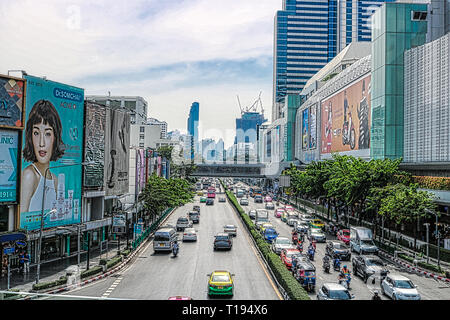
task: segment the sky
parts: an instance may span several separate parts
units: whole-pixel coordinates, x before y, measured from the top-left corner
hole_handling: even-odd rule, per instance
[[[167,122],[169,131],[177,129],[185,133],[190,105],[195,101],[200,103],[200,138],[223,138],[227,149],[233,142],[235,133],[235,119],[241,115],[237,95],[244,110],[255,102],[260,93],[265,116],[271,121],[273,68],[273,41],[274,19],[276,11],[281,9],[282,0],[96,0],[63,1],[59,0],[16,0],[12,1],[0,1],[0,38],[2,45],[0,52],[0,73],[7,74],[9,70],[25,70],[28,74],[84,88],[86,95],[118,95],[141,96],[148,102],[148,116]]]

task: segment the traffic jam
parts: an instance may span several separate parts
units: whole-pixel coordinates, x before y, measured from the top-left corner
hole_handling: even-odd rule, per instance
[[[399,300],[420,300],[421,296],[416,286],[409,278],[392,268],[388,269],[388,264],[378,256],[378,249],[373,240],[372,230],[362,227],[352,227],[348,228],[331,223],[326,223],[317,217],[309,210],[300,211],[290,205],[277,202],[272,196],[255,187],[250,187],[240,182],[236,184],[229,183],[228,187],[233,191],[242,207],[263,237],[294,277],[308,293],[310,297],[320,300],[339,300],[362,299],[382,300],[386,299]],[[352,290],[354,278],[358,278],[358,290]],[[249,206],[250,198],[253,198],[253,208],[244,209]],[[364,295],[358,298],[358,294]]]

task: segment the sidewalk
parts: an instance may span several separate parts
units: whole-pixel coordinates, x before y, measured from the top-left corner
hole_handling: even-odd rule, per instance
[[[71,266],[77,265],[78,257],[76,254],[74,256],[56,259],[52,261],[41,263],[40,270],[40,278],[39,283],[51,282],[57,280],[62,276],[66,276],[66,269]],[[37,265],[35,264],[30,266],[30,272],[27,274],[22,274],[17,270],[11,270],[10,281],[10,289],[18,290],[22,292],[30,292],[34,283],[35,285],[36,279]],[[117,243],[111,241],[108,245],[108,253],[104,252],[100,255],[100,248],[93,249],[90,253],[89,262],[89,268],[98,266],[101,258],[106,258],[110,259],[117,255]],[[83,252],[80,256],[80,267],[81,271],[86,270],[87,264],[87,253]],[[0,290],[7,290],[8,280],[7,276],[0,279]],[[125,250],[126,247],[126,243],[121,242],[121,250]]]

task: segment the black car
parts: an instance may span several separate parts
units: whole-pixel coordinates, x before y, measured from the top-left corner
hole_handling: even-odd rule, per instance
[[[211,198],[207,198],[206,203],[206,205],[214,205],[214,199]]]
[[[385,264],[378,256],[372,255],[358,255],[352,259],[353,273],[356,275],[360,275],[365,282],[367,282],[368,278],[372,276],[383,279],[387,276],[388,271]]]
[[[332,240],[327,243],[326,250],[327,254],[331,256],[333,258],[337,257],[341,260],[346,261],[350,261],[351,257],[351,253],[349,247],[342,241],[336,240]]]
[[[189,212],[189,218],[192,222],[192,223],[196,224],[194,223],[199,223],[199,215],[197,211],[193,211]]]
[[[231,250],[232,246],[232,235],[231,235],[228,233],[219,233],[215,236],[214,241],[214,250],[221,249],[227,249]]]
[[[200,216],[200,206],[198,205],[194,205],[193,207],[193,211],[199,212],[198,213]]]
[[[255,203],[263,203],[263,197],[260,195],[255,195],[254,200]]]

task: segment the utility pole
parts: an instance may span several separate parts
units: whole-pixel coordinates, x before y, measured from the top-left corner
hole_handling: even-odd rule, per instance
[[[426,234],[427,250],[427,263],[429,263],[429,225],[431,224],[427,223],[424,223],[424,225],[426,228]]]

